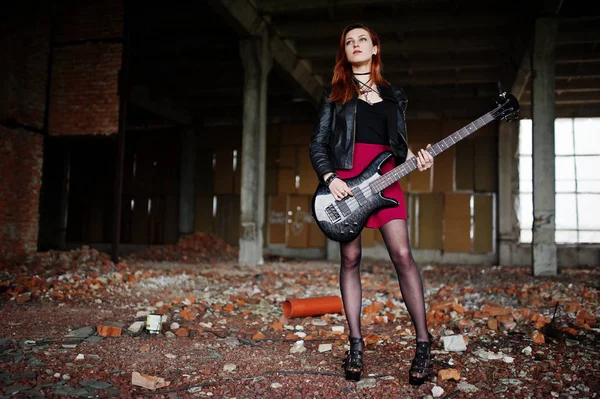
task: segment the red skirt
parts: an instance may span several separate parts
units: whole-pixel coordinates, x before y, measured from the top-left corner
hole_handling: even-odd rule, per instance
[[[381,209],[373,213],[368,219],[365,227],[372,228],[379,228],[391,220],[396,219],[406,220],[407,216],[404,194],[399,182],[396,182],[383,190],[383,196],[394,199],[398,202],[398,206]],[[350,169],[336,170],[341,179],[349,179],[357,176],[380,154],[385,151],[392,151],[389,146],[376,144],[354,143],[353,167]],[[381,172],[385,173],[391,170],[395,167],[394,158],[390,157],[381,167]]]

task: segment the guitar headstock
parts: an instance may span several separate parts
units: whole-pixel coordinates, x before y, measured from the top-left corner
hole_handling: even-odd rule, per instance
[[[495,100],[497,107],[491,113],[494,117],[498,119],[502,119],[508,122],[518,119],[518,114],[520,107],[519,103],[515,96],[509,93],[503,92]]]

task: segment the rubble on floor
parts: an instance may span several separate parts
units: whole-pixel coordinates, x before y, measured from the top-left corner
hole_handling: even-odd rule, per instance
[[[204,233],[194,233],[181,238],[176,244],[165,246],[155,247],[143,252],[137,252],[128,257],[131,262],[143,261],[171,261],[191,263],[206,262],[219,262],[236,261],[238,256],[238,250],[217,236]]]
[[[344,380],[341,364],[347,349],[348,333],[343,313],[287,319],[281,305],[288,299],[339,295],[337,265],[324,262],[272,262],[256,267],[236,265],[233,261],[235,250],[207,236],[191,236],[169,249],[129,257],[114,265],[108,255],[86,247],[73,251],[40,253],[19,264],[5,265],[0,269],[0,298],[2,322],[0,326],[0,395],[32,397],[134,397],[150,395],[155,398],[192,397],[240,398],[245,397],[353,397],[536,398],[541,397],[594,398],[600,390],[600,366],[598,360],[600,268],[570,268],[553,277],[532,277],[529,268],[423,265],[421,269],[426,297],[428,326],[434,337],[434,373],[428,382],[419,387],[408,386],[408,370],[414,351],[414,331],[401,296],[393,267],[385,262],[362,265],[363,301],[362,326],[366,345],[364,378],[357,383]],[[158,329],[150,333],[147,322],[158,315]]]

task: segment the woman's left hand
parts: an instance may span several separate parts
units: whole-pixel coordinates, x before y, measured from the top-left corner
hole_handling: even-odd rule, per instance
[[[433,158],[429,152],[424,149],[422,149],[418,151],[417,158],[417,162],[418,168],[420,171],[424,171],[430,168],[433,164]],[[432,144],[428,144],[426,148],[430,148]]]

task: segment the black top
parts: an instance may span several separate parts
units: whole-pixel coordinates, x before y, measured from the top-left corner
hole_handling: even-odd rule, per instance
[[[366,102],[362,100],[357,100],[356,131],[355,142],[360,143],[390,145],[388,131],[388,126],[386,109],[384,101],[377,102],[370,105]]]

